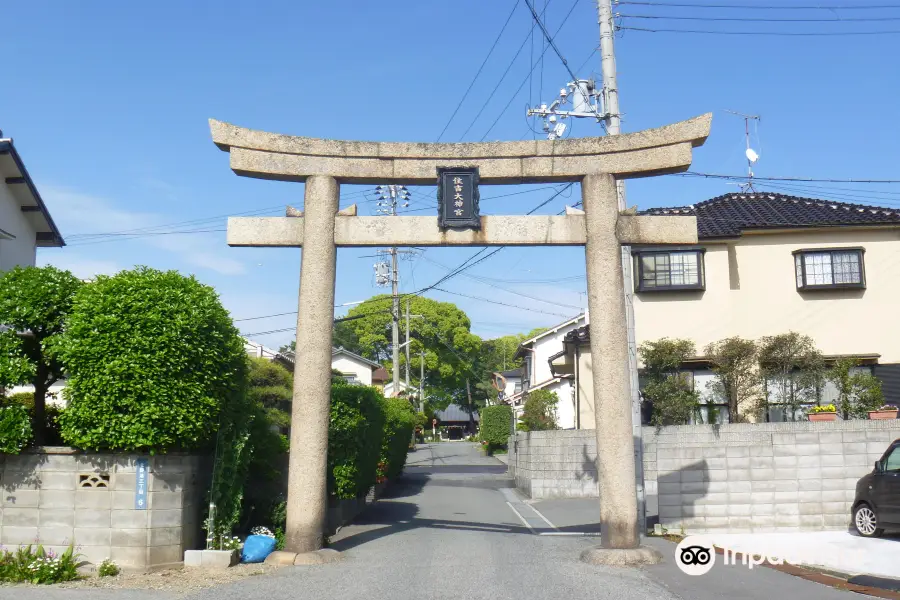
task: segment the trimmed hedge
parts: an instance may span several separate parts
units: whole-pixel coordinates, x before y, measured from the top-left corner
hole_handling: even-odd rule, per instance
[[[61,354],[70,376],[64,395],[69,401],[60,418],[63,439],[71,445],[81,449],[160,452],[209,448],[224,425],[219,414],[245,402],[248,362],[240,335],[213,288],[173,271],[161,272],[144,266],[109,277],[99,275],[94,283],[79,288],[67,320]]]
[[[513,416],[511,407],[507,405],[497,405],[482,408],[480,412],[480,439],[486,445],[488,453],[496,449],[506,447],[510,433],[510,427]]]
[[[341,499],[350,499],[365,495],[376,480],[376,472],[381,453],[385,414],[382,396],[376,388],[342,383],[333,383],[331,390],[331,400],[328,453],[328,484],[329,494]]]
[[[387,479],[392,479],[399,475],[404,467],[416,420],[416,414],[408,400],[400,398],[388,398],[383,400],[385,415],[384,433],[382,440],[380,460],[378,466],[377,481],[381,482]]]

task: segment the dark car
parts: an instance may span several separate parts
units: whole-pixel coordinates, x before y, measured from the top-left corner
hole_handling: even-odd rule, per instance
[[[886,529],[900,529],[900,438],[891,444],[880,460],[876,461],[874,470],[860,479],[857,484],[855,499],[853,505],[853,524],[857,532],[864,537],[880,537]]]

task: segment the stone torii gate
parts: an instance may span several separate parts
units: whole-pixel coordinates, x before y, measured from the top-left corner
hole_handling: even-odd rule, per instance
[[[327,506],[326,481],[333,320],[337,247],[386,246],[534,246],[538,245],[585,246],[596,427],[602,533],[601,546],[582,558],[595,562],[622,564],[655,560],[653,554],[639,545],[624,286],[620,245],[697,243],[696,217],[683,216],[641,216],[619,212],[615,180],[685,171],[691,164],[692,148],[703,144],[709,134],[711,114],[659,128],[609,137],[537,141],[470,143],[401,143],[329,140],[268,133],[210,120],[213,141],[220,149],[230,152],[230,167],[240,176],[305,182],[304,212],[289,208],[286,217],[230,217],[226,234],[229,246],[302,247],[287,504],[286,551],[278,560],[298,564],[325,560],[312,554],[322,548]],[[437,216],[357,217],[355,205],[339,212],[339,184],[435,184],[439,167],[479,167],[480,184],[512,184],[550,182],[581,182],[584,211],[568,208],[564,216],[482,216],[480,230],[440,230]]]

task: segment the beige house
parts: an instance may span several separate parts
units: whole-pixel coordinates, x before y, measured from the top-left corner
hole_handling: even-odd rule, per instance
[[[900,210],[765,193],[731,193],[688,207],[650,209],[646,215],[696,215],[698,222],[699,245],[679,248],[634,248],[634,308],[637,344],[666,337],[693,340],[700,355],[684,367],[693,374],[694,385],[707,402],[720,403],[706,392],[714,376],[702,354],[708,344],[734,335],[752,339],[794,331],[811,336],[827,360],[850,355],[881,379],[887,401],[900,405],[900,322],[895,318],[900,292]],[[576,380],[576,405],[583,428],[594,426],[588,330],[582,327],[566,336],[567,354],[554,360],[553,372]],[[820,401],[829,402],[835,391],[826,387]],[[769,420],[782,420],[777,411],[770,409]]]

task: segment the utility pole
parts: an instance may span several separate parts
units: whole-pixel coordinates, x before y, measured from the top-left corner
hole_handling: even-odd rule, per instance
[[[392,308],[392,372],[393,396],[397,397],[399,393],[400,376],[399,365],[400,348],[399,333],[400,306],[399,295],[398,247],[392,247],[389,251],[391,258]],[[405,186],[399,185],[379,185],[375,190],[381,200],[377,204],[381,213],[393,216],[397,215],[398,200],[404,202],[404,206],[408,206],[409,193]],[[376,265],[376,274],[378,271],[378,265]]]
[[[419,394],[419,412],[424,414],[424,369],[425,353],[424,346],[420,353],[420,371]]]
[[[640,393],[637,358],[635,325],[633,307],[633,288],[631,247],[622,245],[622,266],[625,285],[625,301],[628,341],[629,370],[631,382],[630,389],[631,394],[636,483],[638,501],[639,525],[642,531],[646,529],[645,496],[642,459],[643,455]],[[621,116],[619,103],[614,42],[615,26],[611,0],[597,0],[601,64],[603,104],[605,108],[604,119],[608,135],[616,135],[620,133]],[[627,209],[623,180],[617,180],[618,207],[620,211]]]
[[[406,307],[406,321],[405,344],[406,357],[405,374],[405,383],[407,392],[409,395],[410,387],[410,313],[410,300],[407,298]]]

